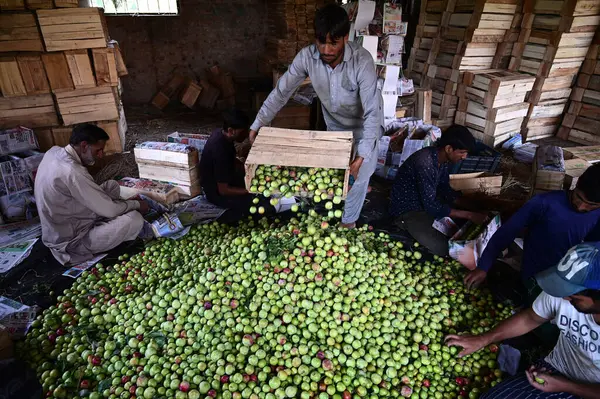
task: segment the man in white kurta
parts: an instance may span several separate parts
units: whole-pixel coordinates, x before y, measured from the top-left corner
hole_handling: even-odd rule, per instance
[[[115,181],[108,181],[101,185],[96,184],[84,165],[90,165],[103,156],[104,146],[108,137],[105,131],[96,126],[87,124],[78,126],[74,129],[69,146],[63,147],[54,146],[45,154],[37,173],[34,191],[42,228],[42,240],[51,251],[56,259],[63,264],[76,264],[93,258],[95,254],[102,253],[114,248],[123,242],[135,239],[143,228],[144,220],[138,209],[147,210],[147,204],[142,201],[133,200],[125,201],[119,199],[119,184]]]

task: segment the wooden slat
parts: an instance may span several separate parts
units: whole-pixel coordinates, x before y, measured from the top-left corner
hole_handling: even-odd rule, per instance
[[[118,77],[115,56],[114,50],[111,48],[104,48],[102,49],[92,49],[92,54],[97,85],[100,86],[118,86]]]
[[[37,27],[34,15],[30,13],[18,13],[14,14],[0,14],[0,52],[29,51],[43,51],[44,49],[41,36]]]
[[[104,152],[107,154],[121,153],[123,150],[121,139],[118,129],[118,121],[108,121],[106,122],[98,122],[97,125],[106,131],[109,136],[109,140],[107,141]]]
[[[52,91],[57,92],[74,89],[73,81],[70,74],[69,69],[65,55],[63,52],[56,52],[52,53],[46,53],[42,54],[42,59]]]
[[[52,0],[25,0],[26,5],[28,9],[32,10],[43,9],[50,9],[54,8],[54,5]]]
[[[88,50],[73,50],[64,52],[75,89],[91,88],[96,86],[96,81],[94,77],[91,61],[89,55]]]
[[[42,94],[51,92],[43,62],[40,55],[34,54],[23,54],[17,56],[17,60],[23,81],[28,95]]]
[[[77,0],[54,0],[54,3],[55,7],[60,8],[75,8],[79,7],[79,1]]]
[[[41,151],[45,152],[54,146],[54,142],[51,129],[37,129],[33,132],[35,133],[39,148]]]
[[[107,45],[107,40],[108,36],[103,14],[101,10],[97,8],[63,8],[65,9],[43,10],[37,10],[38,20],[47,51],[56,51],[71,50],[91,48],[105,48]]]
[[[27,92],[15,57],[0,57],[0,91],[4,97],[23,96],[27,94]]]
[[[52,131],[52,137],[54,145],[62,147],[64,147],[68,145],[72,134],[72,129],[63,127],[61,128],[53,128]]]
[[[102,120],[117,120],[119,116],[116,101],[111,87],[94,87],[96,88],[74,90],[72,91],[55,93],[59,111],[63,119],[64,125],[70,125],[85,122],[90,122]]]
[[[42,95],[17,97],[7,98],[0,98],[0,129],[13,128],[19,126],[27,126],[32,128],[39,127],[56,126],[59,124],[51,93]]]
[[[25,4],[24,0],[0,0],[0,11],[14,11],[25,10]]]

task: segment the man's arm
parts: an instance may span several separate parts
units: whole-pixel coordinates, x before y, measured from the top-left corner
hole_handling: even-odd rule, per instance
[[[549,374],[545,373],[545,370],[538,370],[532,367],[526,371],[526,375],[531,385],[541,391],[549,393],[556,392],[564,392],[585,399],[600,399],[600,384],[586,383],[582,383],[570,380],[564,376]],[[543,383],[536,381],[536,378],[543,380]]]
[[[310,57],[309,50],[305,48],[297,54],[289,68],[278,81],[274,89],[265,100],[258,113],[254,122],[250,128],[250,141],[253,142],[259,129],[263,126],[267,125],[274,119],[276,115],[287,103],[294,92],[306,78],[308,75],[308,69],[306,63],[306,57]]]
[[[357,81],[359,88],[359,93],[364,114],[363,136],[357,147],[357,157],[366,158],[371,155],[380,136],[383,118],[382,109],[382,102],[380,93],[377,89],[377,75],[375,65],[371,56],[363,57],[359,65]]]
[[[73,197],[93,212],[102,217],[111,219],[133,210],[140,210],[140,202],[135,200],[122,201],[118,200],[113,200],[100,186],[95,183],[91,177],[80,174],[70,178],[68,187]]]
[[[543,324],[548,320],[536,314],[532,308],[528,308],[502,322],[497,326],[491,330],[481,335],[448,335],[445,339],[447,346],[459,346],[464,349],[457,356],[462,357],[471,354],[490,344],[523,335],[533,330]]]
[[[478,263],[477,268],[486,272],[490,269],[496,258],[500,255],[502,251],[508,247],[525,227],[535,221],[538,216],[542,213],[544,204],[540,196],[535,196],[521,208],[503,225],[496,232],[489,241]]]

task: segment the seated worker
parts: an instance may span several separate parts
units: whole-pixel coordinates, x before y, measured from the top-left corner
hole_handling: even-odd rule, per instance
[[[452,218],[467,219],[479,224],[483,223],[487,217],[483,214],[455,209],[452,206],[460,194],[450,187],[448,165],[465,159],[475,144],[475,140],[466,127],[458,125],[451,125],[433,147],[428,147],[420,150],[411,155],[398,170],[392,189],[390,197],[391,202],[389,212],[395,218],[394,223],[409,232],[414,239],[435,255],[444,256],[448,255],[448,238],[432,226],[435,220],[448,216]]]
[[[573,248],[554,266],[536,275],[536,279],[543,290],[531,307],[502,322],[495,328],[481,335],[450,335],[446,337],[446,345],[462,347],[459,357],[469,355],[490,344],[526,334],[550,320],[554,322],[560,330],[560,336],[552,352],[544,359],[532,366],[522,375],[507,379],[483,395],[481,399],[527,398],[584,399],[600,398],[600,243],[582,243]]]
[[[223,127],[213,131],[203,150],[200,161],[200,168],[201,182],[205,195],[210,202],[218,206],[229,209],[239,218],[249,213],[254,196],[245,189],[243,165],[237,161],[236,156],[235,142],[242,142],[248,135],[249,118],[239,109],[234,108],[224,112],[223,116],[224,120]]]
[[[142,230],[145,221],[140,213],[148,212],[148,204],[144,201],[130,200],[126,201],[120,200],[120,189],[118,183],[112,179],[98,186],[86,168],[102,158],[105,145],[110,136],[100,127],[90,124],[81,124],[73,129],[69,145],[62,147],[55,146],[45,153],[35,180],[34,192],[42,229],[42,241],[49,248],[56,259],[63,264],[76,264],[93,258],[95,254],[106,252],[126,241],[134,240]]]
[[[525,302],[528,306],[539,292],[533,276],[557,263],[571,247],[585,241],[600,241],[600,163],[587,169],[578,180],[576,188],[571,191],[557,191],[536,195],[515,213],[491,238],[478,262],[477,268],[464,277],[467,288],[477,286],[483,282],[494,262],[521,232],[526,228],[521,269],[521,275],[524,286],[520,288],[526,298]]]

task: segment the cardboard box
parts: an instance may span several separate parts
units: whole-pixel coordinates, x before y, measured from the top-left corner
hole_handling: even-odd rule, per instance
[[[8,298],[0,296],[0,325],[6,328],[10,337],[13,338],[20,338],[25,335],[36,316],[36,310],[33,308]]]
[[[502,174],[497,175],[484,172],[474,172],[476,173],[456,174],[450,175],[450,186],[455,190],[460,191],[466,194],[477,192],[483,192],[490,195],[499,195],[502,187]]]
[[[167,136],[167,141],[170,142],[184,144],[188,145],[197,149],[200,154],[201,154],[210,136],[205,134],[185,133],[174,132]]]
[[[473,222],[469,221],[449,240],[449,256],[458,261],[470,270],[474,270],[485,248],[493,235],[501,226],[501,222],[499,214],[494,214],[491,220],[486,224],[482,226],[480,231],[473,237],[469,236],[471,231],[477,226]]]

